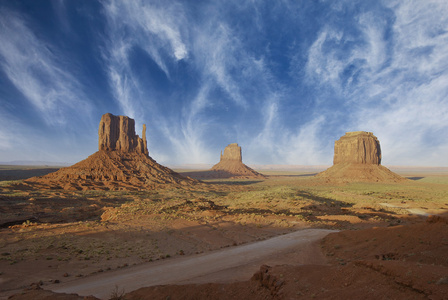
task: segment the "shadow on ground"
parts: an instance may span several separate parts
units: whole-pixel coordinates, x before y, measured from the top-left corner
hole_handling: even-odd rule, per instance
[[[411,180],[417,181],[422,179],[426,177],[405,177]]]
[[[269,177],[293,177],[291,178],[298,177],[311,177],[316,175],[319,173],[305,173],[307,174],[302,174],[286,175],[266,175]]]
[[[58,196],[52,195],[29,196],[15,195],[0,195],[0,213],[1,217],[0,224],[0,228],[6,228],[10,226],[26,223],[65,223],[90,220],[99,220],[106,207],[116,207],[133,200],[133,198],[125,197],[115,197],[117,198],[103,197],[88,198],[81,195],[62,195]]]
[[[46,175],[53,172],[55,172],[60,169],[58,168],[31,168],[27,169],[7,169],[9,170],[4,169],[0,170],[0,181],[18,180],[32,178],[30,177],[41,176]]]

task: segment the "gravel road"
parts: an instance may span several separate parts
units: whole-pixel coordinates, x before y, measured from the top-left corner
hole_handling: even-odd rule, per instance
[[[107,300],[117,285],[120,290],[124,288],[126,293],[143,287],[159,285],[214,282],[227,282],[247,280],[264,264],[271,265],[287,264],[291,265],[310,264],[324,264],[325,260],[322,255],[316,242],[335,230],[313,229],[302,230],[261,241],[234,247],[225,248],[211,252],[190,256],[183,256],[147,263],[110,272],[95,275],[75,280],[70,282],[51,285],[45,288],[56,292],[75,293],[83,296],[92,295]]]

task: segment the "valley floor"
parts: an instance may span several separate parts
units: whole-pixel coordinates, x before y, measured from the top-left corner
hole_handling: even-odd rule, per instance
[[[448,262],[445,256],[448,250],[445,218],[432,223],[426,223],[427,215],[444,214],[448,211],[448,173],[404,170],[402,175],[413,178],[403,183],[361,183],[329,184],[315,179],[306,172],[265,172],[269,177],[264,180],[211,180],[196,189],[169,188],[150,191],[88,191],[34,190],[21,189],[7,181],[0,182],[0,298],[19,293],[33,284],[44,289],[115,272],[146,264],[156,264],[204,255],[221,249],[228,250],[308,228],[342,230],[324,239],[318,248],[324,256],[324,265],[292,263],[281,266],[266,267],[253,281],[247,279],[231,289],[236,291],[241,287],[240,296],[249,291],[259,291],[259,297],[289,298],[295,290],[295,296],[331,298],[331,290],[347,291],[371,287],[372,296],[387,295],[405,299],[405,297],[440,299],[440,290],[448,292]],[[194,293],[194,284],[183,289],[165,287],[144,292],[155,297],[189,291],[196,296],[188,299],[205,299],[209,296],[220,298],[214,289],[225,290],[230,287],[210,278],[217,286],[200,287],[204,297]],[[272,274],[273,280],[264,282],[261,274]],[[127,295],[127,299],[137,299],[136,293]],[[328,283],[316,285],[318,277]],[[445,250],[441,258],[435,248]],[[106,291],[112,294],[115,286],[111,285]],[[371,284],[366,284],[369,280],[360,275],[371,276]],[[281,281],[278,289],[271,285]],[[337,274],[344,274],[345,283]],[[233,293],[226,293],[230,300]],[[368,294],[367,290],[357,290]]]

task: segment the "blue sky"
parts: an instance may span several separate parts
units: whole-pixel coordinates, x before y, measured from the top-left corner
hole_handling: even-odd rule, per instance
[[[244,162],[248,164],[276,164],[319,165],[332,163],[334,141],[348,131],[372,131],[380,139],[384,165],[448,166],[448,2],[444,0],[365,1],[229,0],[203,1],[199,0],[121,1],[29,1],[0,1],[0,161],[27,160],[53,161],[74,163],[97,151],[97,136],[99,120],[104,113],[130,116],[136,120],[136,131],[140,134],[143,122],[147,124],[148,147],[151,157],[166,165],[189,163],[217,163],[221,150],[228,144],[236,142],[242,146]]]

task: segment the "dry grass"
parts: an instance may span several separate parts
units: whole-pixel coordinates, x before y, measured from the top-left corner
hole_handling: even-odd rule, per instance
[[[81,276],[179,255],[187,255],[253,241],[306,227],[349,229],[394,225],[405,222],[410,209],[418,209],[429,214],[448,212],[448,177],[444,174],[412,174],[415,180],[397,184],[357,183],[328,185],[317,181],[303,173],[287,172],[286,176],[275,176],[263,181],[253,180],[210,180],[208,187],[200,190],[186,190],[179,188],[169,188],[161,190],[130,192],[122,191],[22,191],[9,188],[5,181],[0,187],[1,220],[21,215],[35,216],[36,220],[24,220],[19,225],[0,228],[0,260],[1,276],[33,264],[44,263],[65,271],[73,276]]]

